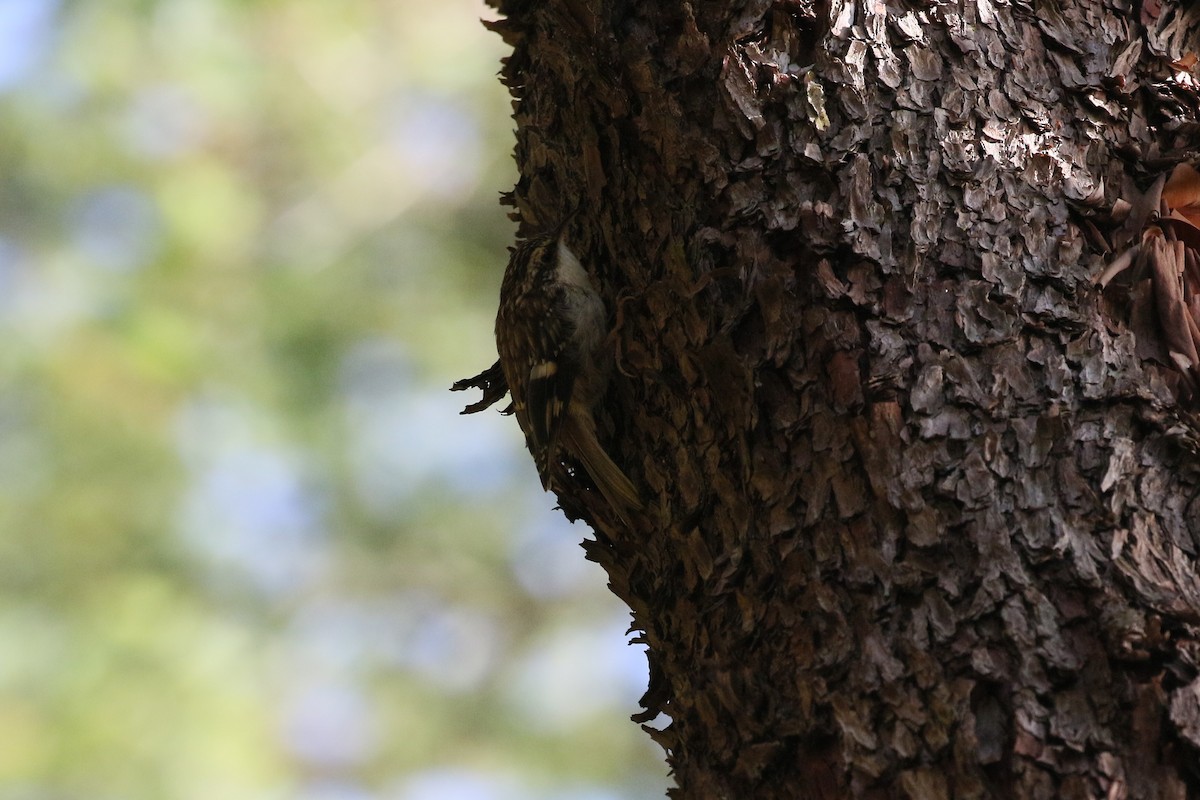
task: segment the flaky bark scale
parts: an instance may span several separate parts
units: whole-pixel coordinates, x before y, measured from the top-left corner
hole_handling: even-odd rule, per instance
[[[1108,258],[1079,214],[1147,185],[1198,144],[1195,93],[1170,62],[1200,48],[1200,18],[1171,2],[974,3],[730,2],[657,3],[494,0],[506,18],[494,27],[515,47],[502,73],[515,95],[520,181],[512,198],[530,228],[545,228],[577,205],[571,244],[591,266],[615,318],[618,367],[603,418],[605,446],[641,488],[649,510],[629,529],[611,525],[587,487],[559,494],[565,509],[598,522],[589,555],[604,566],[649,643],[652,677],[644,704],[672,720],[655,738],[666,747],[682,797],[1199,798],[1200,686],[1196,679],[1199,612],[1200,482],[1196,419],[1138,354],[1134,335],[1092,284]]]

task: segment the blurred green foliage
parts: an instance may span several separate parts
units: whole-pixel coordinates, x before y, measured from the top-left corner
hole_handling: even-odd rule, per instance
[[[628,719],[645,681],[643,655],[625,644],[628,616],[575,545],[587,532],[552,513],[511,419],[455,414],[467,399],[444,390],[492,362],[491,318],[511,227],[495,198],[512,184],[510,100],[494,78],[504,48],[477,23],[490,13],[476,0],[421,3],[402,0],[0,0],[0,533],[0,800],[32,798],[449,798],[660,798],[667,784],[661,754]]]

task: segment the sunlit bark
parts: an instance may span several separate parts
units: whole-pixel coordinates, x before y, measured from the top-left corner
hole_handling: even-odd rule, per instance
[[[652,676],[644,715],[670,718],[662,742],[684,798],[912,797],[1200,798],[1200,683],[1196,683],[1200,616],[1200,468],[1196,418],[1164,327],[1139,325],[1121,288],[1095,286],[1106,264],[1140,241],[1162,206],[1137,205],[1156,179],[1198,152],[1197,97],[1191,75],[1200,23],[1183,2],[912,2],[498,2],[501,34],[515,49],[502,74],[516,95],[518,184],[512,198],[529,230],[548,227],[576,208],[568,235],[596,276],[613,314],[616,373],[601,424],[607,448],[644,493],[647,513],[622,527],[583,479],[559,497],[567,511],[594,520],[598,539],[587,552],[605,567],[649,644]],[[1118,199],[1154,213],[1138,221]]]

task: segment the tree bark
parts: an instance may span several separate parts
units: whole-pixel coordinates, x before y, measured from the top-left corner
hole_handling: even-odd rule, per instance
[[[599,282],[613,317],[616,372],[601,419],[603,443],[644,494],[649,510],[626,528],[582,480],[559,496],[565,510],[594,523],[588,555],[603,565],[649,646],[651,680],[641,721],[661,712],[671,723],[658,733],[683,798],[1200,798],[1200,576],[1200,430],[1181,376],[1140,316],[1159,308],[1101,291],[1094,282],[1106,265],[1137,242],[1162,205],[1145,190],[1200,147],[1192,53],[1200,52],[1200,18],[1185,2],[1109,0],[1008,1],[704,0],[676,3],[492,0],[505,17],[492,25],[514,48],[502,72],[516,99],[518,185],[511,197],[527,231],[553,226],[574,209],[567,236]]]

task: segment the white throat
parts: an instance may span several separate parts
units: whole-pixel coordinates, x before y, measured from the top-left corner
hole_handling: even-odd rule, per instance
[[[594,286],[590,277],[578,259],[561,238],[558,243],[557,258],[557,272],[558,280],[565,284],[588,288],[594,290]]]

